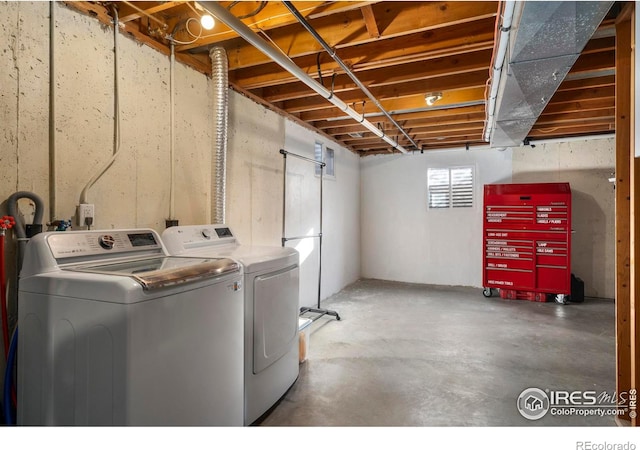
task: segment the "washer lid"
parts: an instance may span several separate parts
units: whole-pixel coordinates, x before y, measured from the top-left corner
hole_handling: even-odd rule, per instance
[[[296,249],[289,247],[256,246],[242,245],[232,245],[220,246],[214,249],[202,249],[190,253],[191,255],[206,256],[216,256],[230,258],[241,263],[244,268],[245,274],[279,269],[286,267],[299,265],[299,254]]]
[[[63,270],[89,273],[130,277],[136,281],[146,290],[151,290],[209,279],[240,271],[240,264],[228,258],[208,258],[170,257],[154,257],[152,258],[138,259],[107,263],[80,265],[64,267]]]

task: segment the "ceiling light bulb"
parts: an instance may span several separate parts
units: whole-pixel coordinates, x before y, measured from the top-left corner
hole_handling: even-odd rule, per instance
[[[213,29],[215,24],[214,18],[210,15],[205,15],[201,16],[200,21],[201,24],[204,29],[209,30]]]
[[[425,99],[428,106],[431,106],[436,102],[442,98],[442,93],[440,92],[434,92],[436,93],[432,93],[426,94]]]

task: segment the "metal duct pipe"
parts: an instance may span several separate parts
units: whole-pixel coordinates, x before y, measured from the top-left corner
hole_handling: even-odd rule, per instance
[[[214,103],[216,127],[215,154],[216,165],[215,170],[215,201],[213,219],[213,223],[221,224],[225,223],[226,202],[226,165],[227,143],[228,107],[228,63],[226,51],[220,47],[215,47],[210,49],[210,56],[212,63],[212,77],[214,85]]]
[[[496,96],[494,114],[489,135],[491,146],[498,147],[518,145],[525,140],[528,134],[591,38],[614,2],[610,1],[549,1],[543,2],[526,1],[517,3],[513,18],[501,79]]]
[[[310,77],[289,58],[272,45],[263,40],[247,26],[217,2],[208,1],[198,2],[204,8],[255,47],[275,62],[300,80],[317,93],[323,97],[377,136],[402,153],[408,153],[408,151],[387,135],[375,125],[364,118],[364,116],[354,110],[319,83]]]
[[[283,3],[302,25],[322,46],[343,70],[387,118],[409,141],[416,149],[420,150],[419,146],[385,109],[375,96],[369,90],[356,76],[353,72],[343,61],[329,45],[305,19],[290,1],[284,1]]]

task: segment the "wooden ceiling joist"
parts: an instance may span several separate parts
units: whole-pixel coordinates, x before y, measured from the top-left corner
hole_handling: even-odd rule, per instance
[[[419,146],[425,149],[487,145],[482,138],[486,117],[485,104],[499,10],[499,1],[324,1],[310,0],[292,2],[311,25]],[[204,31],[202,37],[190,44],[176,46],[176,60],[210,76],[209,46],[223,46],[228,54],[230,87],[249,98],[361,155],[393,152],[390,146],[339,110],[219,21],[213,31]],[[615,14],[603,21],[531,130],[531,138],[587,135],[612,131],[615,85]],[[257,33],[280,48],[306,74],[324,85],[343,101],[398,140],[401,145],[412,147],[407,138],[400,133],[281,2],[225,2],[219,3]],[[122,33],[168,56],[167,32],[187,18],[198,18],[195,2],[173,1],[78,2],[65,2],[70,7],[95,17],[104,24],[112,25],[112,9],[117,6]],[[431,108],[425,103],[425,95],[436,92],[444,96]]]

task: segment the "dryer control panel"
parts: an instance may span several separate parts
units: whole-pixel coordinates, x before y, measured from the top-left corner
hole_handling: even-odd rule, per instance
[[[206,247],[233,244],[238,244],[231,229],[226,224],[212,224],[210,225],[193,225],[173,227],[167,228],[163,233],[163,239],[166,247],[170,254],[180,254],[188,250]]]
[[[48,245],[55,259],[97,255],[106,255],[114,253],[126,253],[155,250],[159,253],[163,253],[159,236],[152,230],[110,230],[106,231],[87,231],[58,233],[50,234],[47,238]]]

